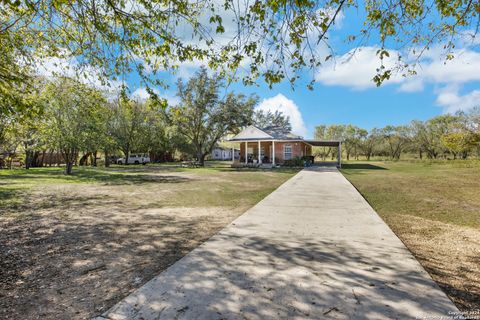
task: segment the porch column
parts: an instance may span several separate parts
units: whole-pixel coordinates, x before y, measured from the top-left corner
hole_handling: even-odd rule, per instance
[[[235,158],[235,154],[234,150],[235,150],[233,146],[232,148],[232,164],[234,162]]]
[[[262,142],[258,141],[258,163],[260,164],[262,163],[261,154],[261,143]]]
[[[275,143],[276,142],[272,141],[272,165],[275,166]]]
[[[248,143],[246,140],[245,145],[245,164],[249,163],[248,162]]]
[[[341,152],[342,154],[341,146],[341,142],[339,142],[338,145],[337,160],[337,165],[340,169],[341,167]]]

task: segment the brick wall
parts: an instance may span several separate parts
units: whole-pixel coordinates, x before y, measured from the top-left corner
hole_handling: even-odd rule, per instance
[[[306,155],[311,155],[312,147],[302,142],[296,142],[275,142],[275,162],[279,164],[283,163],[284,159],[284,149],[285,145],[290,144],[292,148],[292,158],[299,157]],[[261,142],[261,147],[263,147],[265,156],[268,157],[269,162],[271,162],[271,156],[272,142]],[[249,149],[253,149],[254,159],[257,159],[258,151],[258,142],[249,142],[248,145]],[[240,143],[240,154],[241,162],[245,162],[245,143]]]

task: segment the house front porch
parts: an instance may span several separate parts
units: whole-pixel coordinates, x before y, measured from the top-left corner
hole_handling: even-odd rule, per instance
[[[299,136],[289,133],[283,133],[265,129],[263,130],[253,126],[249,126],[228,141],[238,143],[240,148],[240,153],[238,157],[232,156],[233,166],[268,166],[272,167],[284,164],[288,161],[298,158],[307,157],[313,157],[312,147],[317,146],[338,148],[337,153],[338,159],[337,166],[341,166],[341,141],[306,140]]]
[[[311,146],[301,141],[259,141],[246,141],[240,142],[240,157],[233,160],[239,163],[248,164],[270,164],[273,166],[284,163],[286,160],[290,160],[298,157],[309,156],[313,155]]]

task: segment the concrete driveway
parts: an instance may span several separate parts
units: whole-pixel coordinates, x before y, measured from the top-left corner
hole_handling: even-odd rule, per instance
[[[406,248],[349,182],[335,168],[316,168],[303,170],[223,230],[115,306],[98,319],[382,319],[448,318],[458,311]]]

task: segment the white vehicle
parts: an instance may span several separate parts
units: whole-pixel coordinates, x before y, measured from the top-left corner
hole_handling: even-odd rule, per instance
[[[128,158],[128,164],[141,164],[146,165],[144,164],[150,163],[150,157],[146,154],[130,154]],[[122,157],[117,160],[117,164],[118,164],[122,165],[126,163],[125,158],[126,157]]]

